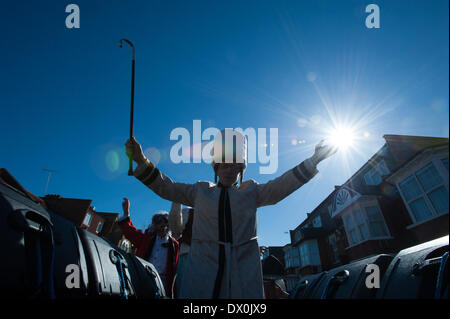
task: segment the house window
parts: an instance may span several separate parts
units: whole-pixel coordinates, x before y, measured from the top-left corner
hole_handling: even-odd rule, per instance
[[[306,241],[302,243],[299,247],[300,257],[300,261],[301,267],[304,267],[310,265],[320,265],[320,259],[318,247],[317,242],[314,240],[309,240],[311,241]]]
[[[378,163],[364,175],[364,179],[365,179],[367,185],[377,185],[381,183],[382,181],[382,176],[390,174],[390,173],[386,165],[384,160],[382,160]]]
[[[359,242],[360,241],[357,235],[356,227],[354,222],[353,219],[352,215],[349,214],[345,216],[343,220],[344,220],[345,230],[346,228],[348,240],[350,245],[353,245]]]
[[[100,233],[103,227],[104,223],[101,221],[100,221],[97,226],[96,232],[99,233]]]
[[[338,250],[336,237],[335,233],[334,233],[329,236],[329,243],[332,249],[332,252],[333,262],[339,262],[339,252]]]
[[[300,266],[300,262],[299,255],[298,247],[293,247],[292,251],[291,249],[292,259],[292,266],[294,267],[298,267]]]
[[[370,233],[372,237],[381,237],[386,236],[388,235],[386,227],[384,221],[383,217],[378,207],[379,206],[369,206],[364,208],[367,215],[368,224]]]
[[[361,239],[361,241],[367,240],[369,236],[368,235],[367,227],[365,219],[361,210],[357,210],[359,211],[355,211],[353,216],[355,217],[356,226]]]
[[[320,216],[316,216],[313,220],[313,227],[318,227],[316,228],[322,227],[321,219]]]
[[[375,239],[389,236],[383,216],[377,205],[372,205],[370,206],[359,207],[343,216],[344,226],[347,233],[347,236],[350,246],[354,245],[366,240]]]
[[[286,250],[285,253],[286,268],[288,268],[293,267],[291,253],[292,255],[292,249],[290,248]]]
[[[83,221],[83,224],[89,227],[92,219],[92,215],[90,213],[86,213],[85,217]]]
[[[398,184],[401,191],[406,204],[407,204],[416,224],[417,223],[430,218],[441,214],[448,213],[449,205],[449,192],[444,183],[444,181],[433,163],[431,161],[430,163]]]
[[[286,250],[284,254],[286,268],[290,268],[291,267],[290,264],[291,266],[290,255],[289,250]]]

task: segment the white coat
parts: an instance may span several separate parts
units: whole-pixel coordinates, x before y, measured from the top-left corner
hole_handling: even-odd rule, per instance
[[[137,178],[162,198],[196,208],[192,232],[192,241],[188,259],[181,284],[180,298],[212,298],[219,267],[219,246],[223,245],[225,249],[225,260],[220,290],[219,298],[258,299],[264,299],[262,270],[257,239],[257,217],[256,212],[258,207],[275,204],[289,195],[311,179],[318,172],[311,160],[306,160],[299,165],[265,184],[259,184],[253,180],[246,181],[239,187],[233,186],[228,189],[228,193],[231,211],[232,237],[233,243],[219,241],[219,231],[218,210],[221,187],[213,183],[201,181],[194,184],[176,183],[162,173],[149,162],[139,165],[133,173]]]
[[[188,209],[182,209],[181,204],[173,202],[169,214],[168,220],[169,228],[172,232],[172,236],[177,239],[181,236],[185,228],[188,221],[189,215],[190,213]],[[180,241],[180,249],[179,254],[180,256],[189,253],[190,246],[183,241]]]

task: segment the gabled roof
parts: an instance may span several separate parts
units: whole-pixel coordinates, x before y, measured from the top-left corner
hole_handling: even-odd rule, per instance
[[[367,166],[377,162],[379,158],[384,156],[384,150],[388,147],[391,155],[395,161],[397,167],[393,169],[396,170],[406,162],[416,156],[418,153],[430,148],[437,147],[449,144],[449,138],[432,137],[422,136],[394,135],[392,134],[382,135],[386,142],[378,151],[347,180],[343,185],[351,183]]]
[[[431,147],[441,146],[449,143],[449,138],[434,137],[424,136],[419,136],[399,135],[387,134],[382,136],[389,145],[394,143],[399,144],[405,144],[410,145],[418,151]]]
[[[77,224],[81,223],[93,200],[86,199],[64,198],[58,195],[47,195],[42,198],[46,203],[48,208],[52,211],[59,214]]]
[[[443,146],[449,144],[449,138],[430,137],[422,136],[391,135],[383,135],[384,139],[391,150],[392,155],[397,163],[397,169],[413,158],[419,153],[425,150],[432,148]],[[402,156],[405,151],[408,152],[408,157]]]

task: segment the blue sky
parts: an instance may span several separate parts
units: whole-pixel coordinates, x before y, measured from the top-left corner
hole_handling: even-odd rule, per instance
[[[158,160],[158,167],[174,180],[193,183],[199,180],[214,180],[213,171],[208,164],[173,164],[168,156],[175,141],[169,140],[170,132],[177,127],[184,127],[192,133],[193,120],[202,120],[202,127],[278,128],[278,171],[272,175],[259,174],[259,163],[249,165],[245,175],[263,183],[293,167],[312,154],[313,147],[335,123],[353,127],[357,138],[353,148],[319,164],[319,173],[312,181],[278,204],[258,210],[258,232],[260,245],[286,245],[289,241],[288,230],[293,229],[338,185],[342,184],[384,144],[383,134],[397,134],[448,137],[449,92],[448,0],[418,1],[312,1],[97,1],[18,1],[0,3],[0,22],[2,37],[0,44],[0,137],[0,167],[6,168],[31,192],[43,196],[47,175],[42,168],[58,170],[51,178],[47,193],[73,198],[89,198],[98,211],[121,212],[121,200],[126,195],[131,201],[131,215],[137,227],[146,227],[155,211],[169,209],[170,205],[127,174],[128,165],[123,146],[129,134],[130,74],[130,49],[118,47],[119,38],[129,38],[136,46],[136,77],[134,134],[148,155]],[[376,3],[380,9],[380,29],[369,29],[365,27],[366,5]],[[72,2],[80,7],[80,29],[67,29],[65,8]]]

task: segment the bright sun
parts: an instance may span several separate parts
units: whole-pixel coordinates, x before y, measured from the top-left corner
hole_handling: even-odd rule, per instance
[[[329,142],[340,149],[345,150],[350,147],[353,146],[355,139],[355,135],[352,129],[344,127],[340,127],[335,129],[331,131],[328,137]]]

